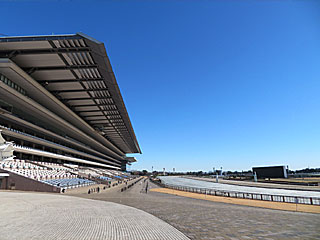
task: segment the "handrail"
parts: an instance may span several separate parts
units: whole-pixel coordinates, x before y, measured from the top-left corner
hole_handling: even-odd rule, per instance
[[[306,197],[294,196],[278,195],[266,194],[252,193],[233,191],[219,190],[206,188],[196,187],[190,187],[178,185],[159,183],[158,184],[160,185],[167,188],[184,191],[209,195],[220,196],[245,199],[260,200],[267,201],[280,202],[300,204],[315,205],[319,205],[320,207],[320,198],[316,197]]]

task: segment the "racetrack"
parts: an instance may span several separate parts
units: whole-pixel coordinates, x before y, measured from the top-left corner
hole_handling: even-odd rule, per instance
[[[158,178],[160,178],[163,183],[172,185],[188,187],[205,188],[223,191],[228,191],[248,193],[259,194],[279,195],[286,196],[305,197],[320,198],[320,192],[312,191],[291,190],[283,189],[255,187],[241,186],[234,185],[221,183],[210,182],[179,177],[175,176],[162,176]]]

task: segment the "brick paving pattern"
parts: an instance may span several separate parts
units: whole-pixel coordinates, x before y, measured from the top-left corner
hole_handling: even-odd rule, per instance
[[[124,192],[103,193],[90,195],[84,194],[78,196],[100,200],[115,202],[138,208],[154,215],[165,221],[185,234],[190,238],[199,240],[212,239],[287,239],[320,239],[320,214],[303,213],[275,210],[213,202],[202,200],[182,197],[155,192],[143,193],[140,191],[144,189],[144,185],[137,184],[132,188]],[[149,186],[158,188],[158,187],[149,182]]]
[[[0,240],[28,240],[32,239],[41,240],[65,239],[72,240],[97,240],[101,239],[108,240],[186,240],[188,238],[176,229],[163,221],[149,214],[138,209],[110,202],[96,201],[55,194],[23,193],[19,192],[5,192],[0,192]]]

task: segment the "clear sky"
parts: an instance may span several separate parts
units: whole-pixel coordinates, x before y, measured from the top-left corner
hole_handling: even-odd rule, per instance
[[[44,1],[13,1],[0,0],[1,17],[0,33],[7,35],[57,34],[83,32],[105,43],[117,79],[143,153],[137,156],[138,162],[131,169],[163,169],[180,171],[197,170],[209,171],[214,167],[226,170],[246,170],[253,166],[283,164],[293,169],[308,167],[320,167],[320,1],[286,0],[216,0],[102,1]]]

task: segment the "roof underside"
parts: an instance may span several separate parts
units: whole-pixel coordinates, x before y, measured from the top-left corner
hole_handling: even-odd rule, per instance
[[[0,38],[0,57],[10,58],[12,60],[62,102],[101,134],[125,153],[141,153],[137,140],[135,135],[125,106],[117,83],[103,43],[97,41],[81,33],[72,35],[22,37],[10,37]]]

